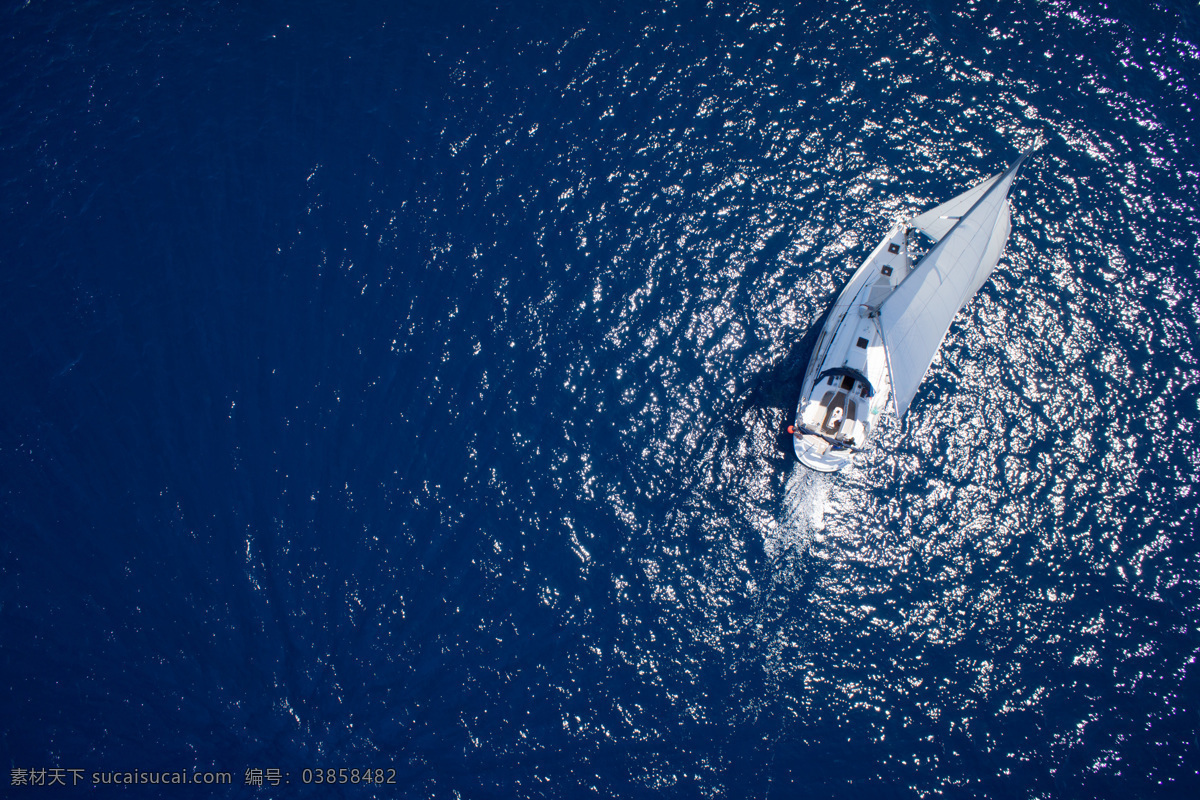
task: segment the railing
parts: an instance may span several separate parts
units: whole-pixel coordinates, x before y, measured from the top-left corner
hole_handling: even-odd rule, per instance
[[[816,431],[811,430],[804,425],[801,425],[797,427],[793,426],[792,432],[802,435],[810,435],[815,436],[830,444],[833,450],[848,450],[852,452],[864,452],[863,448],[858,448],[846,443],[824,435]]]

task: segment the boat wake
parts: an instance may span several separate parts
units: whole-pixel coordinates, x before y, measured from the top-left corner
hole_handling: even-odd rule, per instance
[[[797,467],[790,475],[785,486],[782,501],[783,508],[779,520],[767,533],[764,543],[765,552],[771,559],[804,553],[813,540],[821,535],[825,529],[825,513],[829,498],[832,474]]]

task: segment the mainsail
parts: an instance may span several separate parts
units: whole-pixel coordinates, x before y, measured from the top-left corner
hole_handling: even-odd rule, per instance
[[[984,283],[999,261],[1010,231],[1009,192],[1020,167],[1033,148],[1029,148],[1003,172],[986,180],[960,195],[914,218],[911,224],[938,241],[900,284],[879,306],[876,320],[883,337],[897,416],[903,418],[956,314]]]

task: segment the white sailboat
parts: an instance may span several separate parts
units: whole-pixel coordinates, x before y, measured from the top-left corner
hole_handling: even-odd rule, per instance
[[[944,203],[895,225],[860,267],[840,293],[821,332],[803,382],[795,425],[789,427],[799,462],[817,471],[830,472],[844,468],[867,442],[890,396],[898,418],[905,415],[956,314],[980,289],[998,263],[1010,233],[1009,192],[1021,166],[1034,147],[1029,148],[1006,169]],[[933,243],[924,255],[914,258],[917,231]]]

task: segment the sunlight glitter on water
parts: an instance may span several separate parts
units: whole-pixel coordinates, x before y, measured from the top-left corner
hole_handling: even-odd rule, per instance
[[[433,366],[413,377],[420,391],[394,415],[418,417],[465,386],[471,402],[421,430],[454,457],[455,432],[474,416],[488,422],[463,448],[473,472],[420,481],[406,505],[426,507],[462,538],[429,563],[452,606],[481,601],[478,650],[457,649],[451,624],[431,649],[467,666],[474,701],[499,705],[506,723],[488,732],[484,710],[459,709],[460,686],[442,688],[468,735],[461,748],[508,764],[524,753],[556,753],[565,734],[585,762],[609,758],[649,789],[696,784],[711,797],[732,791],[738,737],[782,747],[761,770],[821,772],[821,761],[852,760],[883,785],[950,792],[1018,763],[1070,764],[1087,745],[1093,771],[1113,770],[1121,749],[1114,711],[1145,685],[1175,690],[1189,653],[1187,521],[1145,496],[1186,497],[1198,466],[1190,436],[1196,318],[1188,309],[1195,191],[1161,108],[1125,89],[1118,67],[1100,62],[1069,72],[1061,49],[1035,75],[1078,79],[1064,96],[1013,70],[1016,42],[1040,36],[1031,20],[1065,7],[1026,5],[1016,15],[966,8],[896,18],[862,5],[834,8],[811,29],[800,14],[749,5],[726,18],[661,22],[654,8],[620,49],[587,26],[554,43],[534,91],[512,86],[523,107],[495,114],[494,75],[481,64],[453,67],[465,100],[443,135],[453,171],[486,198],[480,210],[465,191],[446,205],[494,224],[430,237],[427,267],[462,279],[444,314],[420,281],[402,291],[395,351],[411,349],[425,325]],[[1014,198],[1013,237],[997,275],[955,322],[907,420],[886,419],[855,467],[831,476],[797,467],[781,430],[794,412],[804,339],[856,263],[893,221],[989,175],[1039,132],[1050,142],[1027,167]],[[553,730],[526,726],[519,714],[555,704]],[[1182,625],[1183,634],[1139,623],[1158,614]],[[1140,727],[1167,719],[1166,710],[1141,705]],[[1082,731],[1101,737],[1116,755],[1099,756]],[[472,598],[469,566],[478,561],[484,587]],[[487,529],[482,553],[471,548],[474,525]],[[839,746],[852,735],[873,744],[868,750]],[[447,220],[428,212],[420,223],[437,231]],[[1013,784],[990,784],[979,795],[1016,791]],[[266,574],[257,540],[249,567]],[[545,652],[527,644],[550,630]],[[470,347],[452,340],[471,327]]]

